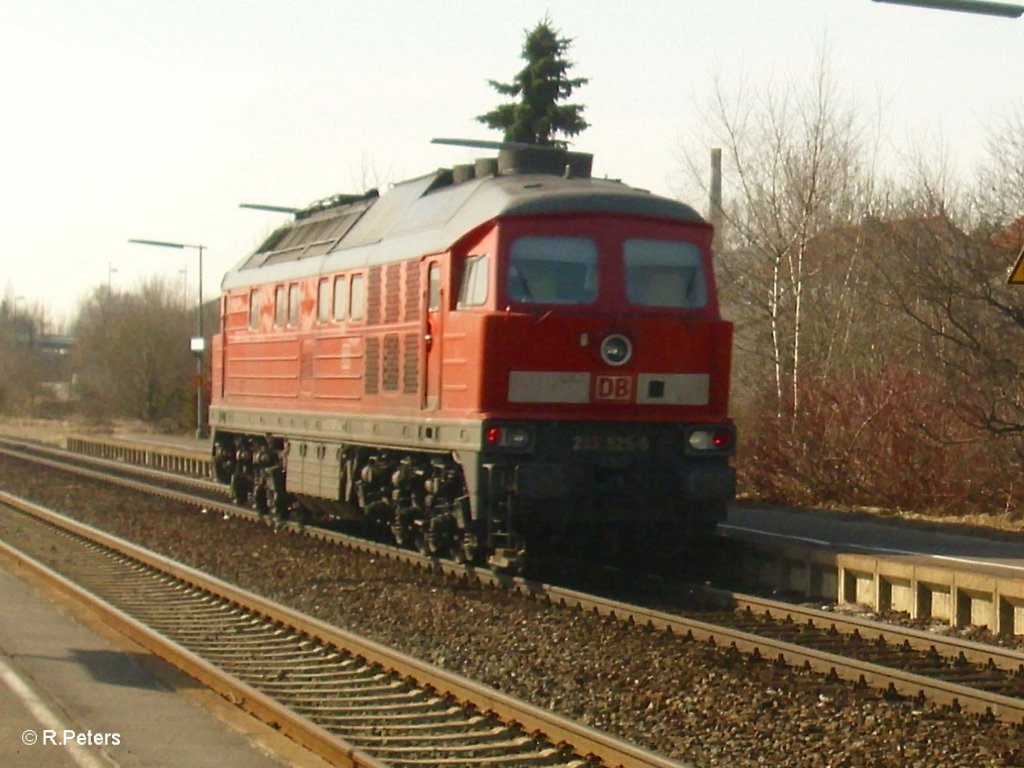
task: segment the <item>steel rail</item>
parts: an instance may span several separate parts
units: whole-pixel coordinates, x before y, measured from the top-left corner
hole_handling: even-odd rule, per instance
[[[787,617],[797,623],[810,623],[816,626],[829,626],[848,634],[859,633],[866,639],[879,638],[889,642],[908,642],[911,647],[928,650],[933,649],[941,655],[952,658],[960,658],[979,665],[991,665],[1004,670],[1015,672],[1024,669],[1024,652],[988,643],[974,641],[964,638],[942,636],[915,628],[896,625],[780,601],[708,588],[702,588],[710,599],[732,602],[734,609],[741,611],[748,610],[756,614]]]
[[[829,626],[848,634],[857,632],[889,641],[907,642],[911,648],[926,650],[979,665],[990,665],[1003,670],[1014,671],[1024,669],[1024,654],[989,643],[972,641],[962,638],[950,638],[894,624],[850,616],[786,602],[697,585],[684,585],[680,587],[700,596],[700,600],[730,604],[737,610],[746,610],[775,617],[786,616],[796,622],[810,622],[815,626]],[[419,565],[433,566],[458,575],[466,574],[466,568],[459,564],[451,564],[387,545],[368,543],[376,554],[400,559]],[[473,578],[486,583],[542,595],[555,592],[556,588],[481,570],[473,573]],[[187,475],[183,478],[167,473],[139,467],[145,475],[168,481],[176,478],[187,487],[197,487],[216,492],[224,487],[211,481],[201,481]],[[328,531],[309,528],[306,533],[353,547],[363,547],[362,540]],[[240,507],[210,501],[222,513],[260,519],[255,513]],[[43,445],[11,442],[28,450],[41,450],[56,456],[65,456],[76,452]],[[132,466],[121,462],[100,459],[88,454],[93,462],[122,471]],[[76,446],[87,446],[88,438],[77,437]],[[603,611],[620,614],[622,609],[617,606]],[[179,499],[190,503],[197,503],[186,496]],[[551,594],[549,599],[562,600],[557,594]],[[297,531],[303,526],[290,525]],[[5,441],[0,438],[0,451]]]
[[[571,607],[617,617],[634,624],[646,626],[701,641],[729,647],[767,660],[778,659],[792,667],[803,666],[826,675],[832,675],[885,690],[892,690],[909,697],[924,695],[942,704],[953,705],[974,713],[1003,718],[1010,722],[1024,723],[1024,700],[1006,696],[816,649],[657,610],[644,608],[559,588],[550,590],[550,596]],[[903,628],[893,627],[893,634],[900,634]],[[780,611],[787,606],[779,604]]]
[[[703,641],[736,646],[737,650],[782,658],[792,666],[805,665],[819,673],[841,677],[910,696],[926,695],[941,704],[957,705],[970,712],[995,715],[1013,722],[1024,722],[1024,701],[953,683],[754,634],[600,596],[429,557],[410,551],[329,531],[287,524],[288,528],[377,555],[436,570],[455,577],[474,579],[488,586],[510,590],[548,602]],[[1021,652],[958,638],[941,638],[909,628],[852,617],[839,617],[834,613],[726,591],[688,585],[684,588],[702,594],[705,600],[719,601],[777,616],[788,615],[845,630],[883,634],[894,642],[906,640],[913,646],[933,648],[955,658],[961,656],[981,664],[991,663],[1004,670],[1024,669],[1024,656]],[[230,504],[204,501],[200,502],[226,514],[260,518],[257,514]],[[191,504],[201,503],[187,494],[161,490],[160,494]],[[155,491],[143,483],[122,480],[118,481],[148,494]],[[80,468],[71,469],[108,482],[104,475]],[[57,468],[67,469],[58,463],[41,460]]]
[[[896,634],[900,640],[909,640],[914,647],[927,647],[949,656],[962,656],[969,661],[982,664],[991,663],[1002,669],[1015,670],[1024,665],[1024,654],[998,646],[959,638],[946,638],[922,631],[867,619],[852,617],[786,602],[697,585],[687,584],[680,587],[700,595],[699,600],[733,605],[738,610],[747,609],[766,614],[790,616],[792,619],[830,625],[841,631],[863,631],[882,636]],[[395,558],[420,566],[435,568],[459,576],[469,576],[490,585],[528,593],[555,602],[573,602],[579,607],[608,615],[631,616],[630,611],[645,609],[619,602],[538,582],[425,556],[412,551],[327,530],[284,522],[284,527],[320,538],[371,552],[376,555]],[[158,493],[167,498],[193,505],[201,504],[221,513],[256,520],[264,519],[257,513],[234,504],[196,497],[166,489],[156,490],[150,485],[123,478],[117,481],[126,487],[149,494]],[[194,479],[87,455],[87,461],[120,471],[132,470],[144,476],[165,480],[179,480],[189,487],[201,487],[207,490],[223,490],[223,486],[209,481],[198,482]],[[0,439],[0,452],[23,458],[17,451],[4,451],[3,443],[31,450],[42,450],[55,456],[80,455],[74,452],[42,445]],[[69,467],[58,458],[55,462],[32,456],[34,461],[65,471],[73,471],[104,482],[110,482],[109,475],[82,467]]]
[[[599,760],[602,765],[626,768],[680,768],[681,764],[507,695],[476,682],[434,666],[301,613],[100,530],[0,490],[0,502],[95,544],[114,550],[185,583],[254,612],[330,646],[334,646],[403,677],[415,680],[418,686],[432,690],[518,726],[527,733],[539,733],[554,744],[564,744],[584,758]],[[128,636],[179,666],[225,696],[253,707],[254,715],[278,725],[297,741],[304,743],[303,719],[254,688],[238,681],[226,680],[222,672],[193,653],[167,641],[120,610],[83,592],[60,576],[61,587],[77,598],[98,605],[98,610]],[[360,768],[381,767],[362,753],[357,748],[317,726],[308,748]],[[0,542],[4,551],[34,570],[35,561]]]
[[[159,656],[256,718],[277,729],[297,743],[335,765],[351,768],[388,768],[387,764],[378,761],[346,741],[304,718],[248,684],[225,673],[202,658],[163,636],[29,555],[0,540],[0,558],[11,570],[20,570],[86,607],[104,622],[140,646]],[[11,506],[21,507],[5,498],[3,502]]]
[[[98,455],[87,450],[88,445],[83,438],[69,439],[67,448],[60,448],[53,445],[0,436],[0,453],[24,458],[23,452],[30,452],[39,463],[49,463],[40,454],[52,456],[57,463],[48,465],[58,468],[68,469],[62,462],[72,455],[79,461],[86,462],[98,467],[105,467],[115,472],[127,472],[161,481],[172,482],[184,487],[198,488],[212,492],[223,493],[225,487],[208,476],[178,472],[144,463],[140,463]],[[131,452],[126,452],[126,456],[130,456]]]

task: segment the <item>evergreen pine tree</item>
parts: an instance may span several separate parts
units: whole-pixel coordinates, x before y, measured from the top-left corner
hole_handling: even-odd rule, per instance
[[[564,57],[571,44],[571,39],[560,37],[558,31],[553,29],[549,20],[545,19],[527,33],[521,56],[528,63],[515,77],[514,82],[508,84],[490,80],[489,84],[502,95],[520,98],[518,102],[503,104],[476,119],[492,128],[504,130],[504,140],[541,145],[552,145],[558,143],[554,137],[558,133],[568,137],[575,136],[589,126],[583,118],[584,105],[558,103],[569,98],[575,89],[587,83],[588,78],[568,78],[567,74],[574,64]]]

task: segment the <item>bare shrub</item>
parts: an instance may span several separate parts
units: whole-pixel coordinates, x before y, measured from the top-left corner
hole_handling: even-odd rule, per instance
[[[874,374],[854,373],[833,377],[815,387],[805,387],[800,413],[794,421],[776,418],[767,407],[746,427],[744,453],[740,463],[741,487],[747,493],[785,503],[881,507],[942,514],[989,511],[1006,508],[1013,474],[1006,469],[1011,458],[1003,444],[985,439],[968,427],[943,396],[942,382],[918,370],[889,366]]]

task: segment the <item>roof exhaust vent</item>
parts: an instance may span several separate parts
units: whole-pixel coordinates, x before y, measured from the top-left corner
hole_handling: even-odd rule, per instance
[[[520,142],[498,142],[468,139],[434,138],[431,143],[485,149],[498,149],[498,156],[496,170],[498,174],[538,173],[581,178],[591,178],[593,156],[587,153],[573,152],[560,145],[537,145]],[[475,171],[475,175],[478,179],[490,174],[490,170],[483,174],[478,166]]]
[[[500,174],[529,173],[537,173],[580,178],[590,178],[592,168],[592,155],[578,152],[572,152],[560,147],[533,146],[526,148],[508,148],[499,150],[498,169]]]
[[[577,178],[591,178],[592,173],[593,155],[588,153],[574,152],[567,152],[567,173],[570,177]]]
[[[476,178],[484,178],[497,175],[498,171],[498,162],[497,158],[490,157],[486,158],[480,158],[475,161],[474,173]]]
[[[473,164],[459,164],[452,167],[452,184],[459,184],[473,179],[475,175],[475,169]]]

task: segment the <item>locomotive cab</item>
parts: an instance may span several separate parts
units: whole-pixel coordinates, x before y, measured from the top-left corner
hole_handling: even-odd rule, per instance
[[[493,233],[467,249],[455,306],[446,321],[446,353],[454,359],[478,359],[481,376],[470,391],[445,391],[447,406],[477,408],[489,439],[477,458],[482,489],[498,496],[485,503],[509,508],[510,528],[529,531],[538,541],[576,547],[586,540],[594,547],[672,541],[682,544],[713,529],[735,493],[734,473],[728,461],[735,448],[735,430],[726,413],[732,326],[719,317],[710,258],[710,229],[702,223],[653,222],[619,215],[499,219]]]

